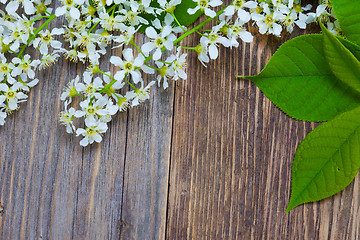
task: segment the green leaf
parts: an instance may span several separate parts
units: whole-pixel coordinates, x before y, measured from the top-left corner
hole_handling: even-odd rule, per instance
[[[317,201],[330,196],[340,191],[349,185],[359,170],[360,164],[360,106],[348,112],[343,113],[337,116],[332,120],[319,126],[310,133],[299,146],[296,152],[292,168],[292,189],[291,198],[286,213],[298,205],[307,202]]]
[[[340,113],[350,110],[360,105],[360,94],[356,92],[336,78],[330,69],[325,59],[323,51],[322,36],[318,34],[298,36],[297,37],[284,43],[271,58],[265,68],[257,76],[246,77],[255,83],[272,102],[287,114],[292,117],[300,120],[313,121],[326,121],[331,119]]]
[[[324,53],[327,61],[330,67],[335,76],[343,82],[357,91],[360,92],[360,63],[358,59],[332,34],[320,23],[323,33],[323,43]]]
[[[187,10],[190,8],[194,8],[198,5],[192,0],[182,0],[181,3],[182,4],[177,5],[175,10],[174,13],[179,22],[187,27],[197,20],[203,13],[202,11],[198,10],[195,14],[191,15],[187,13]]]
[[[202,14],[200,10],[195,13],[196,14],[191,15],[187,13],[188,8],[193,8],[197,6],[197,5],[198,4],[191,0],[182,0],[180,4],[176,6],[174,13],[175,16],[181,24],[187,27],[197,20]],[[139,30],[141,32],[145,32],[146,27],[152,26],[151,22],[155,19],[154,15],[150,14],[142,14],[141,16],[147,20],[150,24],[148,25],[142,24]],[[150,5],[150,6],[158,8],[160,6],[157,1],[152,1]],[[160,15],[160,16],[156,17],[161,21],[163,21],[165,17],[166,13],[165,12]]]
[[[337,39],[352,53],[360,62],[360,46],[356,44],[341,37],[338,37],[337,35]]]
[[[333,7],[333,9],[338,20],[341,28],[346,37],[351,41],[359,45],[360,45],[360,0],[331,0],[331,3]]]

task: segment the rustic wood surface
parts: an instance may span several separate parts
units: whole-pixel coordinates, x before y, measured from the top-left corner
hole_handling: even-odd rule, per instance
[[[102,143],[83,148],[78,145],[79,138],[65,133],[65,128],[58,123],[58,113],[61,109],[60,94],[68,82],[83,70],[83,66],[62,59],[54,66],[39,74],[40,82],[30,93],[29,101],[21,106],[20,110],[8,117],[6,124],[0,128],[0,239],[205,239],[360,239],[359,176],[343,191],[335,196],[319,202],[302,205],[285,214],[290,192],[292,158],[299,143],[317,124],[298,121],[289,118],[277,108],[250,81],[237,79],[236,75],[256,74],[261,70],[274,52],[284,41],[301,33],[297,31],[280,39],[269,36],[256,36],[252,44],[241,44],[238,49],[220,49],[220,57],[205,68],[197,61],[195,53],[188,53],[188,80],[171,83],[169,89],[153,88],[151,99],[126,113],[116,115],[111,123]],[[184,40],[184,46],[194,46],[199,38]],[[316,32],[319,28],[313,27],[308,31]],[[110,68],[105,60],[102,68]],[[113,53],[121,55],[121,49]]]

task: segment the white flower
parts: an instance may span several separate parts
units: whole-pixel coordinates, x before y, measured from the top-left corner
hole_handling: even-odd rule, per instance
[[[5,35],[4,40],[3,38],[3,43],[7,45],[10,45],[10,49],[15,52],[18,52],[21,43],[26,44],[29,38],[30,33],[29,32],[24,30],[24,26],[22,26],[20,22],[16,22],[12,23],[12,22],[7,21],[3,23],[10,32],[10,34]]]
[[[181,3],[181,0],[172,0],[169,2],[165,0],[158,0],[158,2],[161,8],[157,9],[156,12],[158,14],[160,14],[165,11],[166,12],[173,12],[175,10],[176,6],[177,5]]]
[[[125,82],[121,80],[118,80],[113,83],[112,83],[113,79],[112,79],[106,75],[104,75],[103,78],[104,82],[106,83],[104,87],[105,88],[108,86],[106,85],[112,84],[111,86],[109,91],[107,91],[103,92],[109,95],[109,96],[113,96],[116,100],[116,96],[114,94],[115,91],[122,89],[122,88],[125,84]],[[110,72],[106,72],[106,74],[110,75]]]
[[[245,42],[251,42],[253,41],[253,37],[251,33],[245,30],[243,27],[244,22],[240,19],[238,19],[240,18],[236,19],[233,25],[230,25],[229,29],[228,27],[228,33],[227,35],[230,40],[230,46],[233,46],[238,47],[239,44],[236,39],[240,37],[241,40]]]
[[[131,103],[131,100],[135,98],[137,96],[135,92],[136,91],[129,91],[125,94],[125,96],[120,95],[122,94],[115,94],[117,95],[116,102],[116,106],[117,106],[119,111],[126,111],[127,108],[130,107]]]
[[[25,100],[28,96],[22,92],[18,92],[18,91],[22,84],[20,83],[15,83],[10,89],[7,84],[1,83],[0,84],[0,91],[2,91],[4,95],[0,95],[0,104],[4,103],[5,101],[7,102],[7,106],[10,111],[14,110],[18,108],[18,103],[25,101],[24,98]]]
[[[148,21],[144,18],[140,16],[138,12],[131,10],[121,9],[123,10],[117,11],[120,13],[124,15],[124,22],[128,24],[130,24],[130,26],[136,26],[140,23],[147,25],[148,25]]]
[[[13,0],[9,2],[6,7],[5,10],[11,15],[16,14],[14,13],[18,10],[20,3],[21,1],[24,8],[26,14],[31,15],[35,13],[36,11],[36,9],[33,4],[32,1],[28,0]]]
[[[60,49],[62,45],[63,44],[59,41],[55,40],[53,36],[56,35],[64,34],[64,29],[60,28],[53,28],[51,32],[48,30],[39,32],[39,37],[35,38],[33,42],[33,44],[35,48],[39,47],[40,51],[40,52],[42,55],[46,55],[48,52],[48,47],[52,47],[55,49]]]
[[[32,79],[35,77],[35,73],[33,69],[31,68],[35,68],[34,69],[39,65],[40,61],[38,60],[31,61],[30,59],[30,55],[26,54],[22,59],[15,57],[12,60],[12,61],[16,66],[11,73],[12,76],[14,77],[20,75],[21,73],[25,73],[28,77]]]
[[[130,74],[131,74],[133,80],[135,84],[141,81],[142,81],[141,74],[138,68],[142,68],[144,63],[145,58],[140,54],[134,59],[133,53],[132,49],[128,48],[127,48],[122,51],[125,61],[123,61],[120,57],[114,56],[110,57],[110,61],[113,65],[118,66],[122,68],[122,70],[117,72],[114,77],[116,80],[120,81],[124,79],[125,75]]]
[[[108,128],[106,123],[99,121],[101,120],[96,120],[88,118],[86,118],[85,121],[86,129],[84,129],[80,128],[76,130],[76,134],[77,136],[81,135],[85,137],[80,141],[80,145],[85,147],[86,146],[93,143],[94,141],[99,143],[102,139],[101,134],[106,132]]]
[[[21,82],[18,82],[22,84],[19,88],[19,90],[26,91],[27,93],[30,89],[30,88],[35,86],[39,81],[40,80],[36,78],[29,82],[27,82],[27,75],[23,73],[20,76]]]
[[[131,107],[136,106],[140,103],[150,98],[150,87],[155,84],[155,81],[151,81],[146,87],[143,87],[143,82],[141,82],[141,88],[135,90],[136,95],[132,102],[132,103]]]
[[[327,5],[325,4],[321,4],[317,6],[316,11],[315,13],[310,12],[309,14],[308,12],[308,18],[306,22],[309,23],[316,21],[318,19],[322,22],[329,22],[330,20],[331,12],[330,14],[327,10]]]
[[[103,107],[107,104],[108,100],[106,98],[102,98],[96,101],[92,101],[89,99],[83,100],[85,101],[80,102],[80,107],[83,109],[81,110],[76,111],[75,116],[77,118],[79,118],[85,116],[88,118],[92,118],[95,119],[104,115],[108,114],[108,111]]]
[[[209,63],[208,50],[208,48],[206,44],[205,43],[201,43],[196,46],[195,50],[198,56],[198,59],[204,67],[208,67],[206,65],[206,63]]]
[[[14,78],[11,75],[11,71],[16,67],[12,64],[14,63],[7,63],[7,61],[5,57],[1,57],[0,68],[0,81],[3,81],[6,77],[6,81],[11,84],[14,84],[16,82]]]
[[[186,67],[186,58],[187,54],[182,54],[180,57],[180,52],[181,48],[180,47],[177,49],[177,53],[176,55],[172,55],[166,59],[166,62],[172,62],[170,68],[172,72],[173,80],[177,80],[180,78],[184,79],[185,80],[187,79],[187,75],[184,70]]]
[[[98,99],[102,97],[102,95],[97,91],[99,91],[103,88],[102,79],[98,77],[96,78],[92,81],[92,75],[88,72],[84,72],[83,75],[83,82],[85,83],[79,83],[75,84],[75,87],[78,92],[83,94],[88,97],[95,97]]]
[[[306,29],[306,22],[308,17],[306,17],[308,16],[300,12],[298,16],[298,20],[295,21],[295,23],[298,27],[302,29]]]
[[[75,19],[79,19],[80,17],[80,12],[77,6],[81,6],[84,2],[86,0],[63,0],[62,2],[63,6],[57,8],[55,12],[56,17],[57,16],[61,16],[67,13],[68,10],[71,18]]]
[[[71,80],[67,85],[64,91],[61,95],[61,101],[65,101],[68,97],[70,99],[66,102],[68,103],[71,103],[72,99],[77,93],[76,87],[79,83],[79,76],[76,76],[76,78]]]
[[[163,89],[166,89],[168,86],[168,81],[167,83],[168,78],[169,78],[173,75],[171,69],[168,64],[164,64],[163,62],[156,61],[155,63],[160,70],[159,71],[159,75],[157,77],[158,85],[160,88],[161,80],[162,78],[163,80]]]
[[[122,30],[122,31],[126,29],[126,27],[124,23],[124,16],[120,15],[116,15],[115,17],[105,12],[101,12],[100,14],[99,12],[99,17],[98,19],[94,19],[94,22],[98,22],[99,21],[101,26],[105,29],[109,31],[118,30]]]
[[[129,44],[133,38],[135,33],[137,32],[140,27],[139,27],[136,29],[132,26],[129,27],[127,27],[125,31],[124,31],[122,35],[121,33],[119,37],[114,38],[114,42],[118,43],[120,44],[114,47],[115,48],[124,46],[122,45],[124,44]]]
[[[40,64],[37,66],[41,69],[45,68],[49,66],[50,66],[55,63],[55,62],[58,58],[60,55],[55,53],[54,51],[53,53],[49,54],[42,55],[42,57],[40,61]]]
[[[260,4],[263,9],[264,14],[253,14],[251,18],[255,21],[259,28],[259,33],[264,34],[267,32],[271,34],[273,34],[279,37],[280,37],[281,32],[282,30],[282,26],[277,23],[276,22],[277,19],[275,19],[267,3],[262,3]]]
[[[243,8],[255,9],[258,5],[257,2],[253,1],[246,1],[246,2],[243,0],[234,0],[231,5],[230,5],[226,8],[224,12],[226,16],[230,16],[234,15],[235,12],[237,12],[238,18],[242,20],[243,22],[247,22],[249,21],[251,17],[249,12],[245,11]]]
[[[216,7],[221,5],[223,1],[219,0],[210,0],[212,1],[204,0],[192,0],[198,5],[194,8],[191,8],[186,11],[191,15],[195,14],[198,10],[204,11],[205,15],[210,17],[211,18],[215,17],[216,16],[216,12],[210,9],[209,7]]]
[[[159,35],[153,27],[147,27],[145,32],[147,36],[152,40],[142,45],[141,50],[147,55],[154,49],[156,49],[153,55],[153,60],[158,60],[161,58],[162,52],[162,48],[164,48],[168,50],[172,50],[173,46],[173,42],[177,39],[175,35],[171,33],[172,27],[171,27],[167,25],[162,30],[160,34]]]
[[[205,46],[209,46],[208,51],[209,49],[209,54],[211,59],[216,59],[218,56],[218,51],[217,46],[220,42],[223,46],[228,47],[230,46],[230,40],[224,37],[219,35],[219,30],[223,27],[224,23],[223,21],[222,23],[218,25],[213,27],[211,32],[208,34],[203,35],[200,40],[201,45]]]
[[[76,112],[74,108],[70,108],[68,111],[66,108],[67,108],[67,104],[65,103],[65,110],[61,112],[60,113],[60,120],[61,124],[65,125],[66,127],[66,132],[69,133],[73,133],[74,130],[75,132],[75,127],[73,123],[73,119],[75,118],[75,114]]]

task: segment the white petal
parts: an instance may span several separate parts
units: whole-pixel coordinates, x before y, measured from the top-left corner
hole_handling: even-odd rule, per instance
[[[25,0],[23,3],[23,4],[25,11],[26,14],[31,15],[35,13],[36,12],[36,8],[34,7],[33,3],[28,0]]]
[[[246,11],[242,9],[239,9],[238,12],[238,16],[240,19],[241,20],[245,23],[249,21],[251,17],[249,13]]]
[[[224,3],[220,0],[213,0],[209,2],[209,5],[212,7],[216,7],[221,5]]]
[[[166,38],[171,32],[172,31],[172,27],[168,25],[164,27],[161,33],[161,37],[164,38]]]
[[[122,71],[118,71],[114,76],[115,79],[119,81],[123,80],[125,76],[126,71],[124,70],[120,70]]]
[[[257,2],[253,1],[248,1],[246,2],[245,2],[243,6],[249,8],[253,9],[256,8],[257,8]]]
[[[34,79],[34,80],[28,83],[27,85],[28,87],[32,87],[36,85],[39,81],[39,79]]]
[[[276,36],[280,36],[282,30],[282,26],[276,23],[273,24],[274,33]]]
[[[141,74],[136,71],[131,71],[131,75],[134,82],[136,84],[141,81]]]
[[[5,100],[6,99],[5,95],[0,95],[0,104],[2,104]],[[0,113],[1,113],[1,112],[0,111]]]
[[[152,39],[156,39],[158,36],[158,35],[156,31],[153,27],[150,27],[146,28],[145,32],[148,37]]]
[[[113,65],[117,66],[121,66],[120,67],[124,65],[124,64],[121,58],[116,56],[112,56],[110,59],[110,61]]]
[[[17,92],[17,94],[16,94],[18,99],[24,99],[28,98],[28,96],[22,92]]]
[[[217,47],[213,44],[212,43],[209,47],[209,54],[211,59],[216,59],[218,56],[218,51]]]
[[[159,60],[161,57],[162,53],[160,48],[157,48],[153,55],[153,60]]]
[[[0,91],[6,92],[10,89],[9,88],[6,84],[2,83],[0,85]]]
[[[13,99],[12,99],[8,101],[9,110],[15,110],[17,107],[17,100]]]
[[[62,44],[60,41],[53,40],[55,41],[51,41],[51,45],[52,47],[57,49],[61,48]]]
[[[133,54],[133,50],[131,48],[128,48],[124,49],[122,53],[124,57],[127,62],[133,62],[134,60]]]
[[[253,37],[251,33],[247,31],[244,30],[239,33],[240,37],[242,40],[242,41],[247,42],[251,42],[253,41]]]
[[[48,52],[48,46],[45,44],[41,44],[40,47],[40,52],[42,55],[46,55]]]
[[[167,40],[164,44],[165,48],[168,50],[172,50],[173,46],[173,41],[169,40],[171,41]]]
[[[56,17],[57,16],[61,16],[65,14],[66,12],[66,6],[61,6],[63,7],[58,7],[55,12]]]
[[[235,11],[235,6],[233,5],[228,6],[225,10],[224,13],[226,16],[230,16],[234,15]]]
[[[12,76],[15,77],[21,74],[22,70],[20,67],[17,67],[13,69],[11,73]]]
[[[100,141],[101,143],[102,138],[99,134],[95,134],[94,136],[94,140],[99,143]]]
[[[145,58],[144,56],[140,54],[134,61],[133,65],[137,67],[140,67],[144,64]]]
[[[167,25],[171,25],[171,24],[174,20],[173,16],[171,14],[167,13],[165,17],[165,24]]]
[[[148,54],[150,52],[156,47],[153,42],[148,42],[144,44],[143,44],[141,48],[142,51],[146,54]]]
[[[51,32],[51,35],[57,35],[64,34],[64,32],[65,32],[63,28],[53,28]]]
[[[306,29],[306,23],[303,21],[298,20],[296,21],[295,22],[295,23],[298,27],[302,29]]]
[[[10,1],[7,5],[5,9],[9,14],[14,13],[16,12],[19,6],[19,2],[17,1]]]
[[[205,8],[205,15],[209,16],[210,18],[214,18],[216,16],[216,12],[208,8]]]
[[[85,131],[87,130],[80,128],[76,130],[76,136],[83,135],[87,132]]]
[[[89,143],[88,138],[86,137],[84,138],[80,141],[80,145],[84,147],[88,145]]]
[[[77,8],[73,7],[71,8],[70,9],[70,16],[74,19],[78,20],[80,17],[80,12]]]
[[[188,79],[187,78],[187,74],[183,71],[180,71],[179,74],[180,78],[182,78],[184,80]]]
[[[200,8],[198,5],[197,7],[196,7],[192,9],[191,8],[187,10],[187,13],[191,15],[195,14]]]
[[[155,70],[145,65],[144,65],[142,66],[141,67],[141,68],[145,73],[150,74],[154,74],[155,72],[153,71]]]
[[[84,116],[85,114],[85,112],[80,110],[79,110],[75,112],[74,115],[76,118],[79,118]]]

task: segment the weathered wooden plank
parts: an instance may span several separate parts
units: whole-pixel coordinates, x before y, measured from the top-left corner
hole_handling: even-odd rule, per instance
[[[197,61],[194,53],[189,54],[188,81],[177,82],[174,111],[174,125],[171,156],[168,220],[166,237],[170,239],[359,239],[359,175],[346,190],[336,196],[317,203],[306,204],[296,208],[286,215],[285,211],[290,195],[291,169],[293,156],[299,143],[317,124],[292,120],[275,107],[250,81],[235,79],[236,75],[256,74],[263,68],[273,53],[283,41],[300,33],[296,32],[282,40],[270,36],[257,36],[252,44],[241,44],[239,49],[232,50],[220,48],[220,57],[205,68]],[[183,43],[187,46],[195,46],[199,39],[186,39]],[[309,31],[319,31],[315,26]]]
[[[129,112],[128,131],[125,168],[123,208],[122,219],[122,232],[121,239],[165,239],[166,216],[170,154],[171,135],[173,118],[174,84],[170,82],[168,89],[153,87],[151,93],[151,99],[135,108]],[[145,81],[149,82],[155,79],[154,75],[144,77]]]
[[[118,229],[121,213],[122,185],[124,160],[127,114],[121,114],[114,119],[109,131],[102,144],[84,149],[78,145],[80,139],[65,133],[64,127],[58,123],[58,114],[60,110],[60,93],[70,79],[74,78],[77,71],[73,63],[61,60],[59,64],[41,73],[40,77],[41,81],[37,87],[32,90],[29,101],[17,112],[10,117],[11,121],[7,122],[0,132],[0,137],[3,143],[1,150],[1,202],[4,207],[4,213],[1,219],[1,239],[75,239],[91,239],[118,238],[119,233]]]
[[[58,123],[58,114],[61,108],[60,94],[68,82],[83,71],[83,66],[62,59],[54,66],[39,73],[40,83],[32,91],[28,102],[21,105],[20,110],[9,117],[6,124],[0,131],[0,201],[1,205],[0,224],[0,239],[119,239],[122,232],[125,239],[134,239],[140,236],[153,236],[159,239],[164,238],[165,229],[171,133],[173,97],[173,84],[168,91],[156,90],[152,96],[152,102],[148,101],[137,108],[132,109],[127,113],[117,114],[111,123],[102,143],[83,148],[79,146],[79,138],[65,133],[65,128]],[[102,70],[109,70],[110,65],[106,59],[101,64]],[[120,48],[114,54],[121,55]],[[126,190],[123,194],[124,178]],[[61,18],[56,24],[61,24]]]

